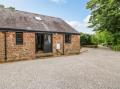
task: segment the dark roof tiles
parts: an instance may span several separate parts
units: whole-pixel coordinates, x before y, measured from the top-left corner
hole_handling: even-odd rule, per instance
[[[72,33],[77,33],[75,34],[79,33],[69,25],[63,20],[59,18],[48,16],[36,14],[22,11],[15,10],[13,11],[14,10],[0,8],[0,28],[4,28],[17,29],[23,29],[27,31],[42,31],[47,32],[45,31],[50,32],[59,32]]]

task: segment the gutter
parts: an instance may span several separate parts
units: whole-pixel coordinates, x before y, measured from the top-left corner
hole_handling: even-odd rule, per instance
[[[47,33],[55,33],[68,34],[80,35],[80,33],[76,33],[72,32],[74,33],[70,32],[65,32],[53,31],[46,31],[34,30],[29,30],[25,29],[27,30],[23,29],[16,29],[12,28],[14,29],[10,28],[0,28],[0,31],[3,32],[8,31],[6,32],[10,31],[8,32],[14,32],[12,31],[17,32],[34,32]]]

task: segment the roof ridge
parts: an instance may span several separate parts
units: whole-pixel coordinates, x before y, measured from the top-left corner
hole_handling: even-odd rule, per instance
[[[63,18],[53,16],[41,14],[40,13],[36,13],[27,11],[15,10],[15,11],[24,13],[36,15],[39,15],[52,18],[61,19]]]

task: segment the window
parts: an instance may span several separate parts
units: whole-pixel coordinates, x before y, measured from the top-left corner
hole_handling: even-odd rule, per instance
[[[22,45],[23,43],[23,32],[16,32],[16,45]]]
[[[65,34],[65,43],[71,43],[71,34]]]

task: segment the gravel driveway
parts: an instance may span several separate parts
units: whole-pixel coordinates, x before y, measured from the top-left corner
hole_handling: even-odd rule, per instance
[[[69,56],[61,57],[57,57],[41,60],[37,60],[27,61],[8,63],[4,64],[0,64],[0,89],[120,89],[120,53],[118,52],[114,52],[109,50],[99,49],[91,49],[89,48],[83,50],[89,50],[84,52],[79,55]]]

